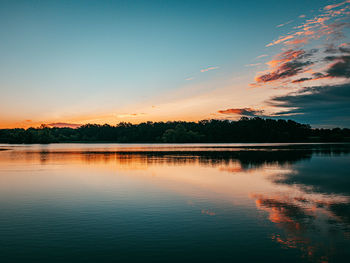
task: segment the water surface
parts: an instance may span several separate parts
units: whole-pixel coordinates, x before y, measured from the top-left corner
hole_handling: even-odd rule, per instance
[[[345,262],[350,255],[350,146],[346,144],[171,144],[165,145],[143,144],[52,144],[48,145],[0,145],[0,248],[1,262],[235,262]]]

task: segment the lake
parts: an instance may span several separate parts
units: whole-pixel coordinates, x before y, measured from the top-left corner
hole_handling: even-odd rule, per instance
[[[345,262],[350,256],[350,144],[344,144],[60,144],[38,145],[10,145],[0,144],[0,248],[1,262],[329,262]]]

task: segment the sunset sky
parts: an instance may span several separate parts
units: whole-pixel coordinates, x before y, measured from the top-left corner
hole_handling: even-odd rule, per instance
[[[0,1],[0,128],[36,127],[42,124],[60,125],[94,123],[114,125],[119,122],[166,121],[178,120],[195,121],[206,119],[238,119],[243,116],[250,117],[254,116],[289,119],[310,124],[315,127],[350,127],[350,1],[313,0],[219,1],[63,1]]]

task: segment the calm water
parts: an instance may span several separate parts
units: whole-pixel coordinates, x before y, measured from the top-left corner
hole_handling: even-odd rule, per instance
[[[233,262],[345,262],[350,256],[350,145],[310,144],[289,144],[158,145],[78,144],[53,144],[49,145],[0,145],[0,262]]]

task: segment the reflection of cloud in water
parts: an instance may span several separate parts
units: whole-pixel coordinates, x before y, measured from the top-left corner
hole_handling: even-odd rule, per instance
[[[346,245],[346,240],[350,241],[350,226],[349,221],[341,216],[344,212],[340,207],[346,206],[349,213],[349,197],[343,196],[329,196],[325,195],[304,193],[304,195],[294,197],[290,195],[273,195],[269,196],[263,195],[251,195],[256,201],[257,208],[267,212],[269,220],[277,225],[283,231],[280,233],[272,233],[271,238],[286,248],[295,248],[301,250],[303,256],[309,260],[319,262],[327,262],[331,258],[335,258],[342,255],[342,251],[338,246]],[[339,207],[341,211],[340,215],[331,207]]]
[[[314,151],[312,156],[313,162],[297,162],[292,167],[292,172],[270,177],[269,178],[272,182],[280,186],[289,186],[290,190],[275,194],[253,194],[252,198],[256,200],[257,209],[267,212],[269,220],[278,226],[283,231],[280,233],[272,233],[272,239],[279,243],[284,247],[289,248],[295,248],[299,249],[307,260],[319,262],[328,262],[331,260],[342,259],[350,253],[341,247],[347,247],[350,237],[350,177],[348,176],[349,166],[349,161],[348,152],[329,149],[326,148],[321,151]],[[326,158],[330,156],[337,156],[337,158]]]

